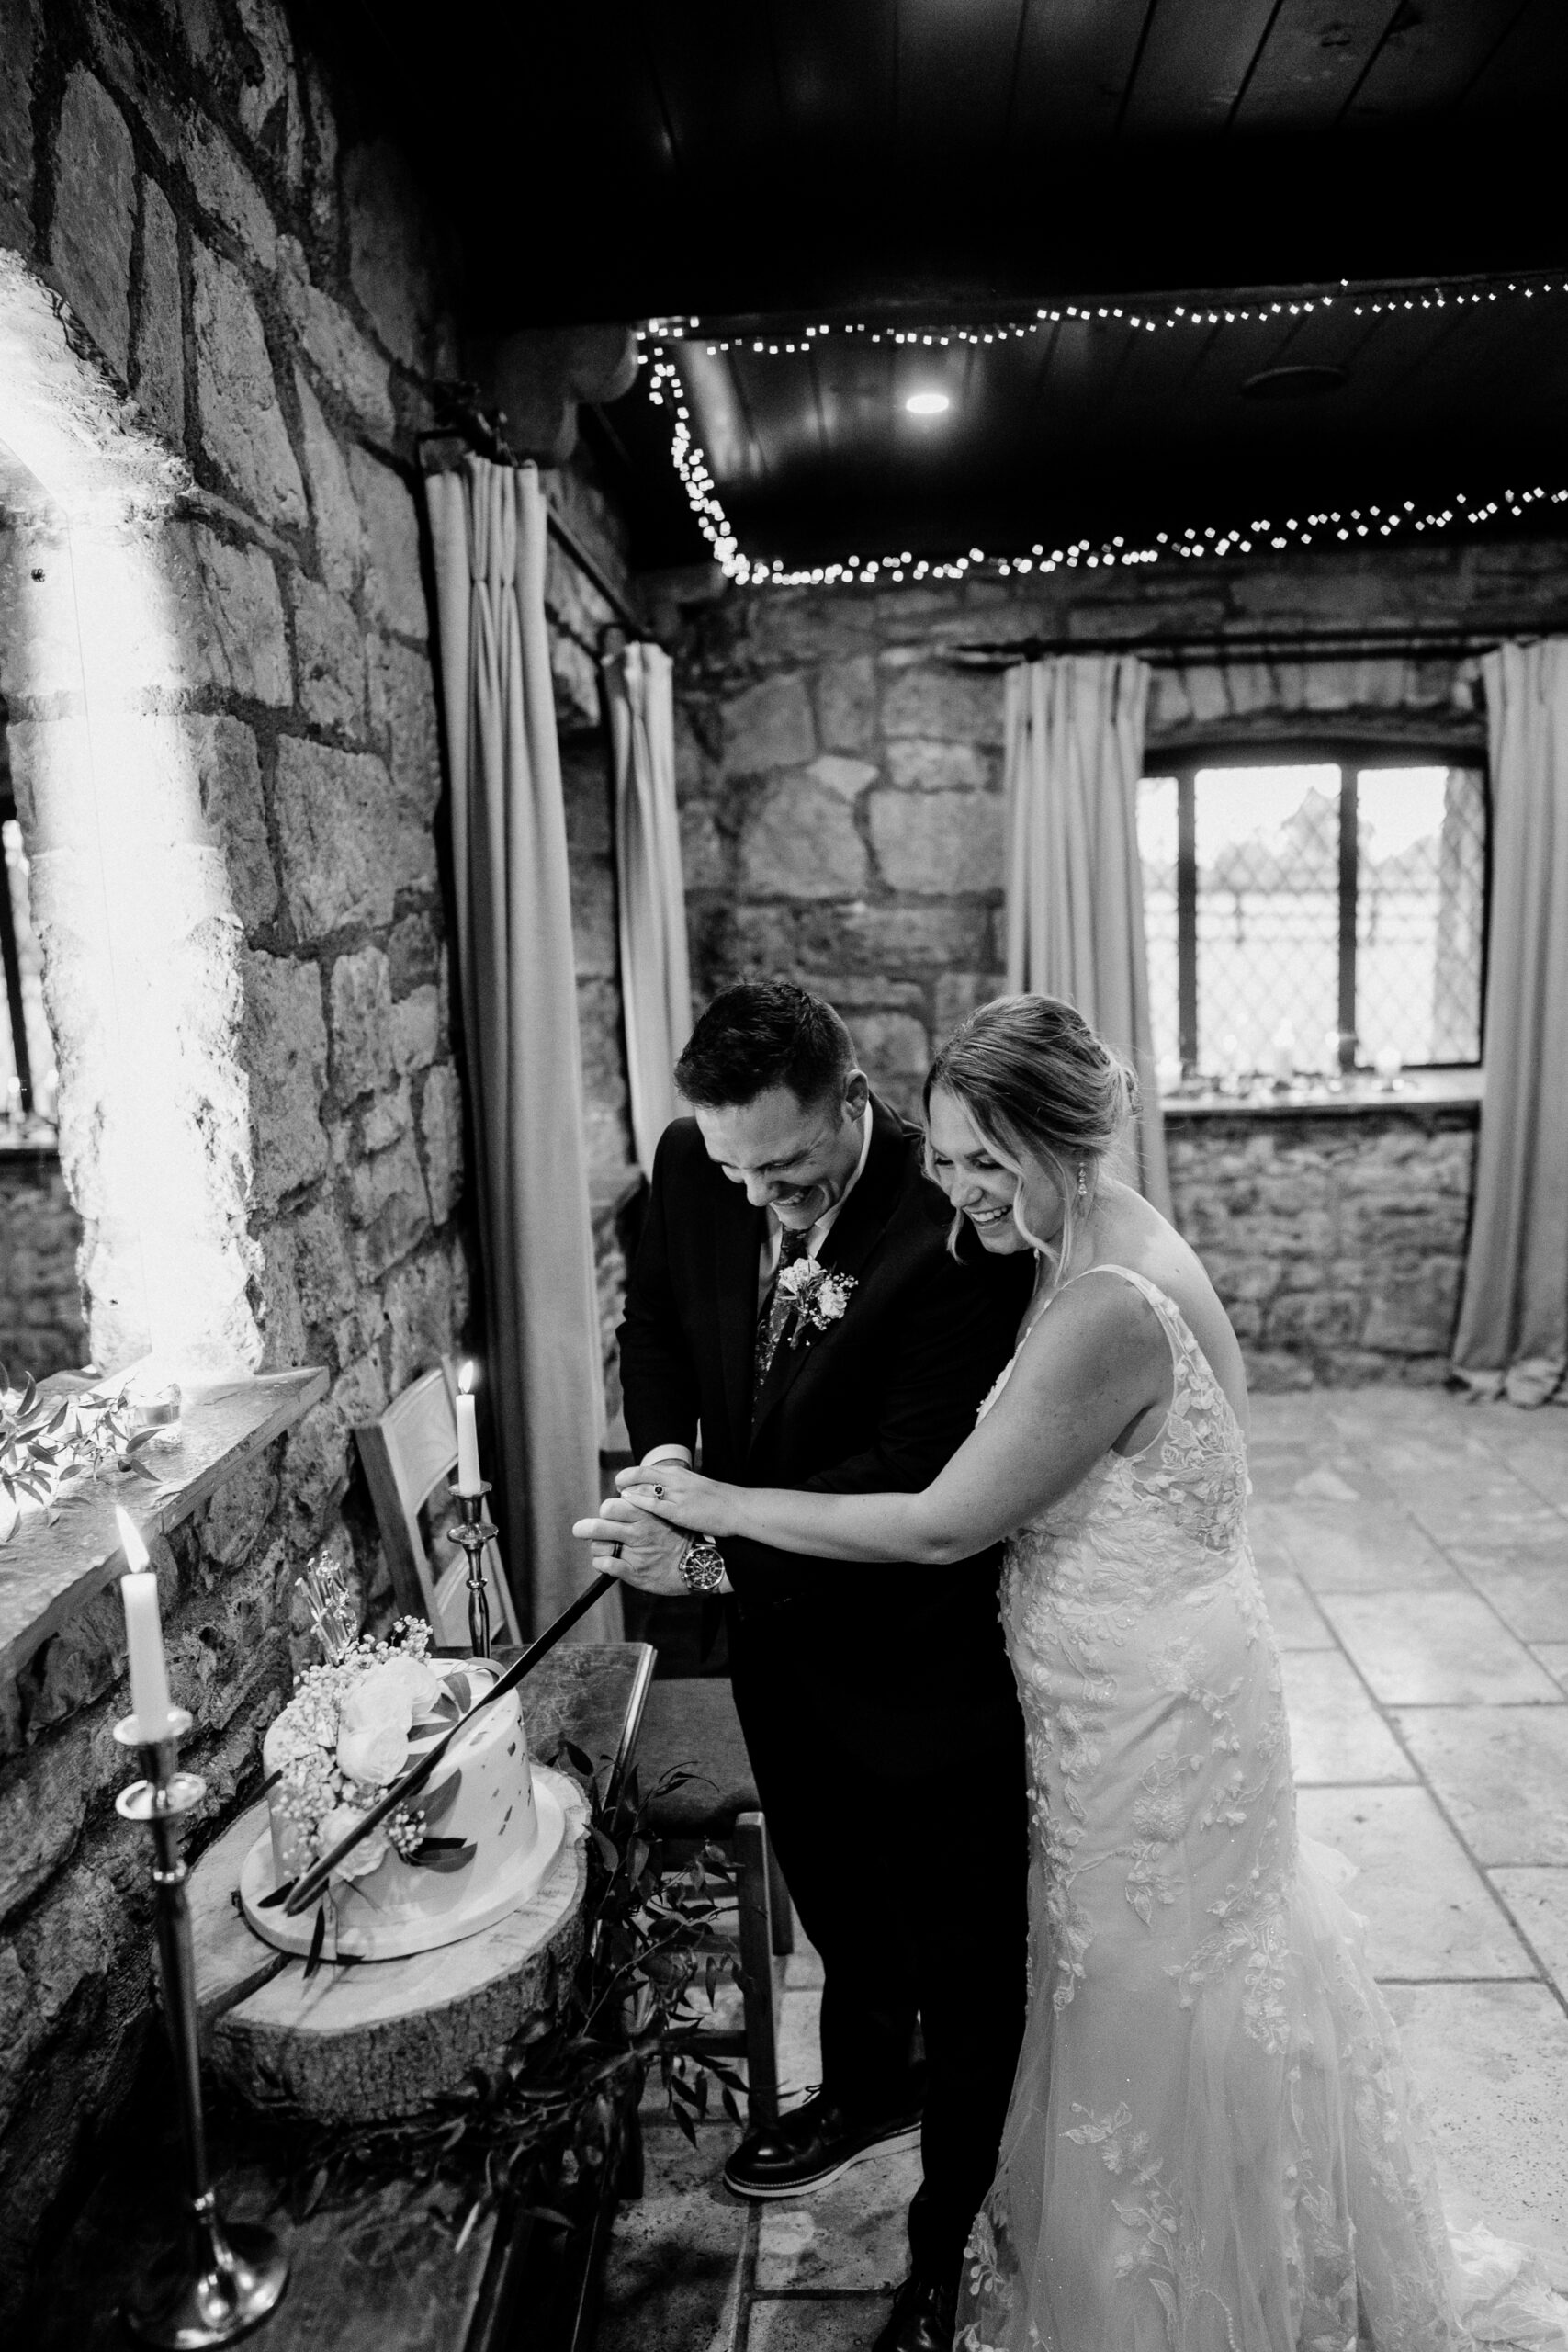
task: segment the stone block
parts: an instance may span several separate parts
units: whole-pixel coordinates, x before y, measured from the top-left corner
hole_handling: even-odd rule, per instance
[[[276,226],[262,191],[214,119],[204,112],[193,111],[186,117],[181,130],[180,156],[199,207],[236,236],[255,262],[269,271],[276,266],[277,247]]]
[[[286,13],[276,0],[234,0],[238,15],[248,40],[249,53],[242,65],[239,111],[242,126],[258,147],[268,155],[291,187],[299,182],[303,161],[303,124],[296,84],[295,62]]]
[[[983,972],[944,972],[937,978],[934,1003],[934,1042],[940,1046],[973,1011],[1006,991],[1006,974],[998,971]]]
[[[175,216],[161,187],[152,178],[142,179],[142,233],[136,346],[132,357],[131,390],[154,425],[175,445],[183,444],[186,417],[183,305]]]
[[[1399,1356],[1450,1355],[1456,1329],[1463,1271],[1462,1259],[1456,1257],[1427,1256],[1404,1265],[1369,1268],[1370,1300],[1361,1336],[1364,1347]]]
[[[390,441],[396,426],[388,362],[341,304],[310,282],[302,247],[291,236],[279,239],[279,292],[287,314],[306,354],[326,384],[382,441]]]
[[[884,790],[870,794],[867,805],[870,837],[884,878],[895,890],[942,896],[1000,890],[1003,876],[1003,809],[998,796],[957,792],[902,792]]]
[[[356,445],[349,452],[349,473],[364,526],[366,558],[366,597],[368,615],[390,628],[423,641],[428,636],[428,617],[421,572],[419,522],[412,492],[401,475]]]
[[[850,907],[830,911],[803,909],[796,921],[794,944],[797,962],[806,972],[869,971],[918,975],[943,967],[981,968],[990,960],[990,926],[987,910],[978,903],[932,900]]]
[[[39,1747],[30,1753],[24,1776],[13,1777],[0,1791],[0,1925],[7,1920],[45,1886],[74,1847],[82,1827],[90,1794],[87,1744],[78,1735]]]
[[[211,459],[262,519],[272,524],[302,525],[309,519],[303,481],[283,415],[260,316],[243,274],[198,239],[193,242],[192,319],[196,351],[196,383],[202,445]]]
[[[856,1050],[876,1091],[906,1112],[919,1105],[931,1057],[930,1041],[924,1023],[908,1013],[897,1012],[868,1012],[855,1014],[853,1025]]]
[[[439,936],[432,916],[423,911],[403,916],[393,928],[389,942],[389,961],[394,998],[400,998],[423,986],[437,982],[441,959]]]
[[[999,677],[923,663],[902,670],[884,686],[882,726],[884,735],[979,745],[998,745],[1003,735],[1003,699]]]
[[[724,769],[729,776],[757,775],[773,769],[801,766],[810,760],[816,749],[813,718],[806,682],[800,674],[793,673],[765,679],[739,692],[727,704],[724,713]]]
[[[280,1488],[271,1451],[243,1464],[217,1489],[208,1506],[202,1524],[201,1542],[203,1555],[227,1569],[236,1568],[253,1554],[279,1499]]]
[[[192,647],[211,682],[243,698],[278,707],[293,701],[292,679],[281,594],[272,562],[261,549],[251,546],[234,547],[203,526],[197,527],[192,543],[200,568],[201,611],[190,615]]]
[[[355,613],[346,598],[296,570],[289,574],[289,600],[293,616],[296,671],[300,706],[307,717],[324,729],[355,736],[363,730],[366,704],[366,652],[362,631]]]
[[[380,140],[352,150],[344,159],[341,184],[348,227],[349,272],[354,289],[386,346],[415,371],[423,370],[427,360],[427,325],[436,306],[419,193],[402,151],[389,141]]]
[[[386,1295],[387,1317],[390,1337],[389,1393],[395,1399],[419,1374],[436,1364],[454,1343],[451,1268],[444,1252],[436,1251],[397,1268],[388,1281]]]
[[[919,738],[899,738],[888,742],[886,756],[889,781],[901,789],[923,791],[975,791],[986,789],[993,780],[994,758],[971,741],[928,741]]]
[[[6,13],[5,42],[0,47],[0,239],[26,254],[31,253],[34,164],[31,108],[32,77],[38,49],[38,26],[33,0],[12,0]]]
[[[1315,1287],[1280,1294],[1267,1306],[1266,1328],[1269,1345],[1275,1349],[1320,1349],[1332,1351],[1354,1343],[1365,1311],[1365,1300],[1356,1293],[1339,1294]]]
[[[421,1100],[420,1130],[424,1148],[431,1215],[436,1224],[446,1223],[461,1194],[463,1170],[463,1108],[461,1090],[456,1066],[448,1061],[433,1066],[426,1076]]]
[[[876,780],[879,771],[872,762],[834,753],[823,753],[809,763],[805,772],[816,784],[840,796],[848,803],[854,801],[865,787]]]
[[[269,922],[276,908],[279,893],[268,840],[256,741],[251,729],[236,718],[195,717],[185,722],[196,738],[200,805],[212,836],[222,850],[236,912],[248,933]]]
[[[720,828],[714,809],[705,802],[688,801],[679,811],[682,874],[687,890],[703,889],[728,890],[732,885],[732,845]]]
[[[393,1076],[392,1003],[389,962],[383,950],[369,944],[355,953],[338,956],[333,967],[330,984],[333,1080],[340,1102],[345,1103],[389,1084]]]
[[[305,1210],[293,1223],[294,1274],[301,1308],[308,1327],[322,1329],[335,1323],[355,1302],[358,1289],[342,1228],[334,1211],[322,1204]]]
[[[406,1136],[389,1149],[357,1160],[348,1170],[349,1215],[355,1229],[353,1244],[354,1261],[362,1283],[376,1282],[399,1260],[407,1257],[430,1230],[432,1208],[412,1136]]]
[[[350,594],[357,582],[363,549],[363,529],[344,450],[327,422],[311,385],[300,368],[294,368],[294,384],[300,414],[304,467],[320,571],[328,586]]]
[[[249,950],[241,956],[244,1005],[240,1038],[241,1059],[249,1080],[256,1199],[265,1207],[274,1207],[287,1193],[321,1174],[328,1163],[328,1145],[320,1113],[327,1069],[327,1040],[318,967]]]
[[[398,818],[396,868],[399,888],[434,887],[437,876],[432,825],[444,785],[431,665],[428,654],[375,636],[368,641],[371,722],[381,733],[396,792]]]
[[[330,1514],[345,1489],[351,1465],[352,1429],[378,1418],[389,1401],[378,1354],[369,1351],[344,1371],[326,1397],[310,1411],[290,1433],[285,1455],[284,1491],[291,1540],[296,1549],[304,1549],[321,1539]]]
[[[73,309],[118,378],[126,379],[129,365],[130,269],[136,203],[136,168],[130,135],[120,109],[86,67],[77,65],[66,84],[56,140],[56,173],[50,256]]]
[[[615,891],[614,877],[607,865],[597,861],[591,864],[574,863],[570,874],[574,961],[578,979],[615,978],[618,967]]]
[[[391,920],[395,886],[396,811],[390,782],[381,760],[370,754],[342,752],[292,737],[282,737],[277,745],[276,807],[288,909],[301,940],[318,940],[355,923],[380,927]]]
[[[802,776],[787,776],[772,785],[748,813],[739,836],[740,888],[747,896],[794,899],[854,898],[865,888],[869,869],[865,848],[841,797]]]
[[[362,1149],[371,1153],[384,1150],[412,1129],[413,1121],[411,1089],[406,1079],[389,1091],[376,1097],[364,1111],[360,1123],[360,1141]]]
[[[260,1369],[266,1372],[288,1369],[305,1362],[309,1353],[308,1336],[296,1283],[296,1260],[293,1235],[286,1226],[273,1226],[263,1236],[258,1321],[264,1341]]]
[[[392,1004],[393,1062],[399,1075],[405,1075],[427,1068],[435,1057],[439,1044],[440,1022],[439,993],[434,984],[425,984]]]
[[[824,663],[816,676],[816,709],[819,741],[829,751],[855,753],[869,749],[874,741],[876,712],[876,675],[874,663],[869,655],[858,655],[849,660]]]

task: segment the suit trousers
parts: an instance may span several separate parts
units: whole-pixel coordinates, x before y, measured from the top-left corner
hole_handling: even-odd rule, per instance
[[[748,1606],[729,1610],[734,1692],[768,1826],[800,1918],[825,1967],[820,2024],[824,2090],[854,2120],[872,2122],[899,2115],[923,2100],[923,2181],[908,2214],[912,2268],[944,2284],[956,2278],[971,2223],[992,2183],[1023,2029],[1026,2001],[1028,1814],[1022,1722],[1005,1667],[984,1674],[974,1709],[953,1688],[902,1714],[888,1706],[889,1669],[869,1635],[860,1644],[863,1679],[858,1692],[840,1652],[825,1672],[823,1650],[836,1639],[830,1620],[803,1602]],[[925,2046],[924,2083],[913,2057],[918,2022]]]

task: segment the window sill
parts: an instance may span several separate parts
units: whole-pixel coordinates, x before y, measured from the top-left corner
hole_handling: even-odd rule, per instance
[[[1166,1125],[1224,1118],[1247,1120],[1311,1117],[1421,1116],[1440,1112],[1460,1112],[1478,1119],[1484,1089],[1483,1071],[1478,1068],[1406,1071],[1390,1090],[1375,1076],[1359,1075],[1342,1091],[1331,1092],[1324,1081],[1304,1082],[1280,1093],[1265,1085],[1244,1096],[1218,1092],[1162,1096],[1160,1104]]]
[[[0,1721],[13,1703],[12,1687],[38,1649],[124,1571],[113,1512],[117,1502],[130,1508],[144,1532],[165,1534],[191,1516],[228,1477],[274,1442],[327,1392],[328,1374],[317,1367],[185,1388],[177,1438],[149,1451],[159,1482],[127,1476],[85,1481],[48,1510],[28,1510],[0,1549]],[[89,1385],[77,1374],[62,1374],[41,1384],[46,1391],[78,1389]]]

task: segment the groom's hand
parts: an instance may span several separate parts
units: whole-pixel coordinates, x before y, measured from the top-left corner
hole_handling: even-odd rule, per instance
[[[596,1571],[607,1571],[647,1593],[665,1597],[685,1597],[689,1589],[679,1567],[689,1539],[686,1531],[674,1528],[616,1496],[603,1500],[599,1515],[577,1521],[571,1531],[576,1538],[592,1544],[592,1566]]]

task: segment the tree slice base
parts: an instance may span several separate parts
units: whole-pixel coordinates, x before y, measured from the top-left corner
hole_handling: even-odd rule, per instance
[[[555,2009],[560,1980],[581,1954],[586,1804],[573,1781],[550,1772],[568,1815],[567,1841],[544,1885],[500,1922],[462,1940],[409,1958],[344,1966],[321,1965],[308,1984],[301,1961],[285,1958],[254,1935],[231,1904],[243,1860],[266,1821],[265,1802],[238,1819],[196,1866],[189,1882],[197,1991],[206,2052],[218,2075],[253,2106],[327,2122],[375,2121],[417,2111],[459,2087],[471,2067],[497,2064],[508,2041],[532,2017]]]

